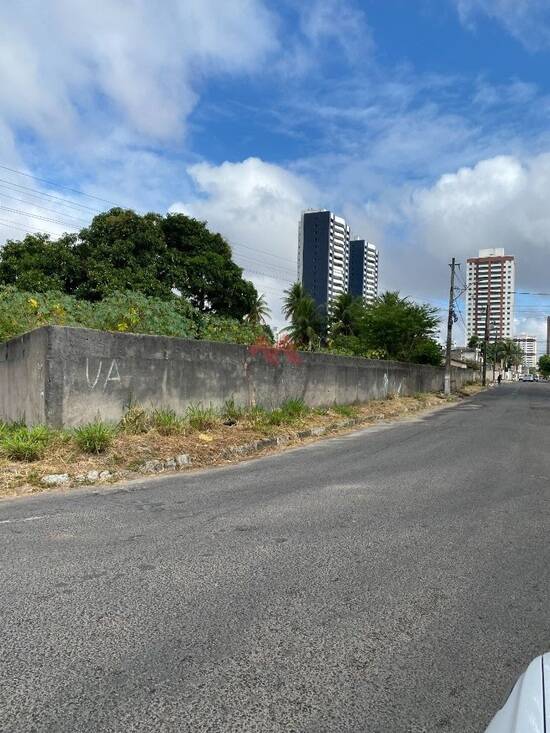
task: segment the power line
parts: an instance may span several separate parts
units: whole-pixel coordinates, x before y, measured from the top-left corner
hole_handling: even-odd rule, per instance
[[[0,178],[0,186],[3,188],[13,189],[11,190],[30,192],[33,197],[44,197],[61,202],[66,206],[77,207],[95,213],[101,213],[101,209],[95,209],[75,201],[48,193],[40,191],[37,189],[21,185],[3,178]]]
[[[97,200],[116,207],[120,205],[113,202],[94,195],[85,193],[80,190],[72,188],[63,184],[46,179],[0,164],[0,169],[1,169],[24,176],[28,178],[52,185],[58,188],[62,188],[82,196]]]
[[[26,216],[48,222],[58,224],[65,226],[67,222],[47,217],[18,209],[7,207],[0,205],[0,210],[2,210],[22,216]]]
[[[31,201],[19,198],[14,196],[10,194],[2,193],[0,190],[0,200],[6,198],[26,204],[33,206],[38,209],[43,210],[48,212],[62,215],[67,212],[60,211],[46,207],[42,206]],[[68,217],[85,225],[89,223],[83,219],[77,219],[68,214]]]

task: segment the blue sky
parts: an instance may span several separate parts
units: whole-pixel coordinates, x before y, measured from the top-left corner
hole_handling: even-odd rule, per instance
[[[545,0],[267,0],[166,0],[162,3],[72,0],[30,1],[0,5],[0,164],[48,182],[0,169],[0,239],[47,227],[55,234],[92,214],[82,206],[103,208],[108,204],[89,195],[142,210],[181,210],[206,220],[232,242],[236,257],[269,300],[278,323],[281,291],[294,276],[298,218],[303,207],[327,207],[345,215],[355,233],[375,241],[381,249],[382,286],[443,305],[451,255],[462,261],[482,247],[501,246],[516,256],[518,288],[532,292],[549,292],[550,210],[547,201],[550,184],[550,4]],[[516,328],[543,334],[543,316],[550,297],[521,297]]]

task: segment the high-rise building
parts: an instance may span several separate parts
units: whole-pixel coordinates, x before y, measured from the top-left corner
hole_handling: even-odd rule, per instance
[[[340,294],[347,292],[349,280],[349,255],[350,229],[345,220],[326,210],[310,210],[302,214],[299,229],[298,262],[298,278],[321,309],[326,310],[329,303]]]
[[[375,245],[363,239],[355,239],[350,242],[349,271],[349,291],[352,295],[362,297],[366,303],[371,303],[378,293],[379,253]]]
[[[515,277],[515,257],[504,254],[504,249],[497,248],[479,250],[479,256],[467,259],[466,322],[467,339],[473,336],[484,338],[486,318],[488,322],[490,340],[512,338],[513,332]]]
[[[526,371],[532,368],[536,368],[537,364],[537,341],[535,337],[525,334],[521,334],[513,339],[514,341],[519,344],[523,351],[523,365]]]

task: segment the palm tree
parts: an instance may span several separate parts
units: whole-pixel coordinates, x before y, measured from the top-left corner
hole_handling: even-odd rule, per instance
[[[265,299],[264,294],[256,294],[247,314],[245,318],[250,324],[257,325],[261,325],[266,323],[266,319],[271,315],[271,311]]]
[[[360,322],[364,307],[362,299],[354,296],[349,293],[341,293],[331,302],[329,310],[330,315],[329,322],[329,326],[330,336],[333,338],[340,335],[347,336],[357,335],[360,326]]]
[[[289,335],[292,341],[298,346],[311,350],[320,345],[322,329],[322,320],[316,304],[313,298],[307,294],[294,304],[293,309],[291,324],[284,329]]]
[[[294,282],[288,289],[284,291],[285,297],[283,304],[283,313],[286,319],[292,319],[298,305],[308,294],[301,282]]]
[[[502,356],[504,367],[506,371],[511,368],[520,366],[523,362],[524,353],[520,345],[511,339],[505,339],[502,343]]]

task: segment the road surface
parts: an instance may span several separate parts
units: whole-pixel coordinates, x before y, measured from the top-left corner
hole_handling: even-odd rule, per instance
[[[151,480],[116,488],[47,495],[0,502],[0,730],[5,731],[365,731],[369,732],[482,731],[527,661],[550,648],[549,560],[550,436],[550,384],[525,384],[501,387],[424,418],[380,429],[371,429],[236,466]]]

